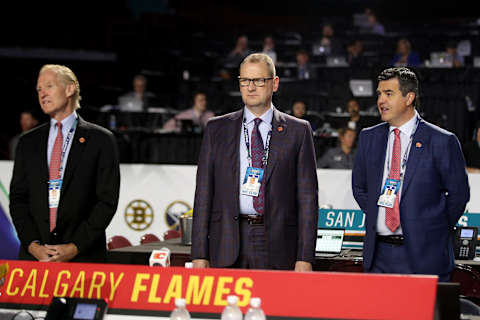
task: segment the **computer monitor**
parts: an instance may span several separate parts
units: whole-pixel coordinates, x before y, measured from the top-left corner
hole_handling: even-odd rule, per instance
[[[337,229],[321,228],[317,229],[316,254],[318,256],[333,256],[337,255],[341,253],[345,231],[344,229]]]

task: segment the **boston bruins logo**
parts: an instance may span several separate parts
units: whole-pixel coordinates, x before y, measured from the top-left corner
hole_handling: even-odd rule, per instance
[[[128,226],[134,230],[139,231],[145,230],[152,224],[153,220],[154,213],[152,208],[146,201],[137,199],[130,202],[127,206],[124,214],[125,220]]]

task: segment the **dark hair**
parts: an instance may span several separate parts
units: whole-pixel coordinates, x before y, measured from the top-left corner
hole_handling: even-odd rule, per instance
[[[399,88],[403,96],[407,96],[407,93],[412,92],[415,94],[415,98],[412,104],[414,107],[418,108],[420,104],[419,97],[419,83],[416,74],[410,69],[406,67],[394,67],[383,70],[377,78],[378,81],[383,81],[392,79],[397,77],[399,84]]]
[[[356,133],[356,130],[353,129],[349,127],[342,127],[337,130],[339,137],[343,137],[348,131],[351,131]]]

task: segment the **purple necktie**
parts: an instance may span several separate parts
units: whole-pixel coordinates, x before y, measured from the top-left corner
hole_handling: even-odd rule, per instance
[[[263,159],[265,151],[263,141],[259,129],[259,125],[263,121],[259,118],[254,119],[255,125],[252,131],[251,143],[252,161],[252,166],[256,168],[263,168]],[[262,181],[258,197],[253,197],[253,205],[255,209],[259,215],[263,215],[264,211],[264,182]]]

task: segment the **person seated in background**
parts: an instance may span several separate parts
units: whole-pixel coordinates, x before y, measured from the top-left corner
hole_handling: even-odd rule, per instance
[[[263,46],[263,50],[262,52],[268,55],[272,60],[275,65],[277,61],[277,55],[275,51],[275,44],[274,40],[272,36],[269,35],[264,38]]]
[[[10,141],[9,148],[10,160],[14,160],[15,159],[15,155],[16,147],[18,143],[20,136],[24,133],[32,129],[37,126],[39,122],[36,115],[35,115],[33,111],[29,110],[26,110],[21,112],[20,117],[20,121],[19,121],[21,129],[21,133],[18,134],[13,137]]]
[[[322,30],[322,37],[318,40],[314,42],[313,47],[313,54],[316,55],[336,56],[344,54],[341,41],[334,36],[334,29],[332,24],[328,23],[323,25]]]
[[[364,128],[371,126],[375,124],[372,120],[366,117],[362,117],[360,114],[360,106],[356,98],[351,98],[347,101],[346,108],[349,116],[346,120],[342,125],[342,127],[347,127],[351,129],[356,131],[357,134]]]
[[[147,78],[140,74],[134,76],[133,81],[133,91],[127,93],[127,94],[120,96],[118,100],[119,106],[120,111],[143,111],[150,107],[152,100],[156,98],[155,94],[146,90],[147,88]]]
[[[242,62],[244,58],[250,54],[250,50],[248,47],[248,38],[246,35],[242,35],[237,38],[235,47],[234,48],[228,55],[225,61],[225,64],[233,65],[236,67]]]
[[[305,102],[301,101],[295,101],[292,106],[291,115],[297,118],[305,120],[309,122],[312,129],[314,132],[319,126],[319,120],[321,119],[317,119],[314,117],[312,117],[307,114],[307,108]]]
[[[366,12],[368,24],[369,27],[366,31],[371,34],[384,35],[385,35],[385,29],[383,25],[379,22],[376,13],[372,10],[367,8]]]
[[[458,54],[457,47],[457,42],[453,40],[447,42],[446,49],[447,54],[448,54],[451,59],[452,63],[452,67],[456,68],[465,66],[464,65],[464,57]]]
[[[317,167],[320,168],[343,169],[352,169],[354,161],[355,153],[354,145],[356,137],[356,131],[350,128],[339,128],[338,131],[338,136],[339,146],[333,148],[329,148],[321,158],[317,162]]]
[[[201,132],[205,127],[209,119],[213,117],[214,113],[211,111],[207,110],[207,97],[205,93],[201,92],[196,92],[193,96],[193,105],[191,108],[179,113],[164,124],[163,129],[174,132],[180,132],[189,129],[184,127],[186,121],[191,121],[195,129],[194,132]]]
[[[362,67],[367,66],[367,62],[365,57],[363,54],[363,42],[360,40],[353,40],[348,43],[347,48],[347,61],[350,67]]]
[[[395,54],[391,63],[392,66],[410,66],[415,67],[420,65],[421,61],[419,55],[415,52],[412,51],[411,44],[409,40],[405,38],[400,38],[397,43],[396,54]]]
[[[303,49],[299,49],[296,54],[297,68],[297,78],[301,80],[305,80],[314,79],[317,77],[316,70],[313,68],[309,62],[309,55],[307,51]]]
[[[468,173],[480,173],[480,120],[476,124],[473,136],[473,140],[467,142],[464,146],[463,151],[466,163]]]

